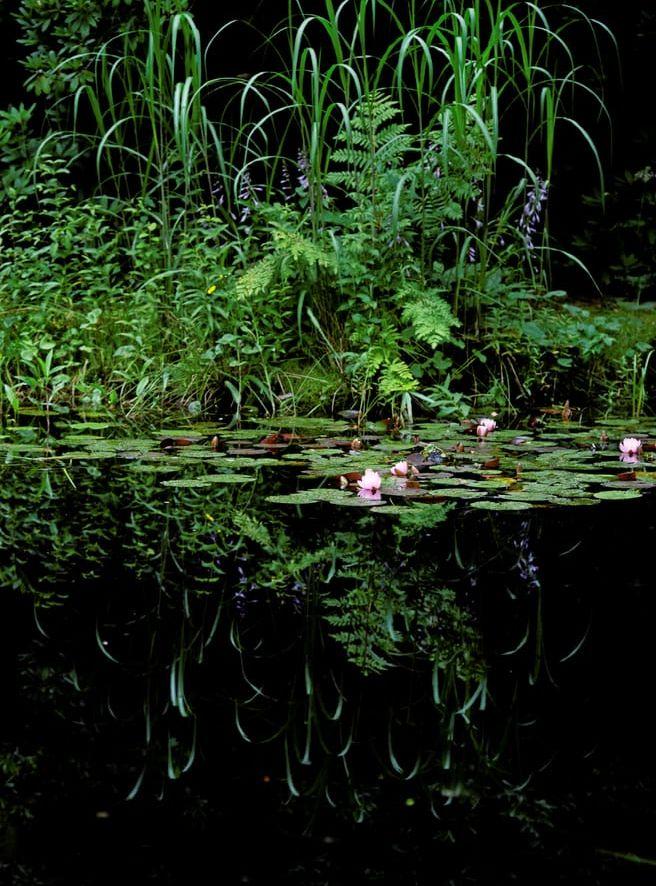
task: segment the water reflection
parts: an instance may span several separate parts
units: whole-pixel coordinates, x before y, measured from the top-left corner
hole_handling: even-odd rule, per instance
[[[522,849],[507,867],[514,874],[549,850],[558,864],[572,853],[555,839],[577,821],[576,803],[611,789],[598,774],[600,765],[628,767],[613,778],[619,786],[632,779],[631,764],[608,750],[626,747],[628,729],[636,761],[641,759],[639,702],[654,669],[640,644],[654,604],[647,597],[644,562],[618,547],[614,525],[619,509],[631,508],[633,550],[645,543],[654,522],[650,500],[596,509],[593,520],[553,510],[537,518],[457,510],[447,503],[392,513],[330,509],[326,503],[283,509],[268,504],[259,490],[284,489],[286,476],[262,467],[251,484],[161,485],[166,465],[92,462],[61,468],[19,466],[6,470],[0,492],[0,572],[4,592],[5,672],[15,674],[1,756],[10,789],[2,807],[4,854],[16,877],[27,856],[46,866],[28,882],[62,882],[88,863],[88,848],[120,839],[148,845],[152,864],[141,875],[178,883],[170,841],[194,828],[204,835],[193,862],[211,852],[216,827],[223,828],[223,866],[255,883],[267,867],[244,848],[277,840],[299,852],[298,882],[343,882],[327,847],[354,842],[370,846],[369,870],[385,882],[402,882],[410,864],[416,882],[429,882],[425,869],[440,864],[439,883],[459,875],[474,883],[492,859],[497,867],[512,841]],[[650,853],[651,846],[594,828],[596,848]],[[64,822],[79,831],[67,863],[53,862]],[[196,465],[175,470],[180,479],[211,469]],[[79,882],[104,882],[105,873],[87,871]],[[375,848],[372,825],[390,841]],[[643,788],[653,790],[653,773],[644,770]],[[593,848],[578,865],[598,864]],[[576,779],[581,765],[587,765],[583,788]]]

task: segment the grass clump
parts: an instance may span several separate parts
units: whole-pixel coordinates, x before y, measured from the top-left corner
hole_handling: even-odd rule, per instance
[[[262,41],[260,74],[227,77],[216,58],[237,25],[218,22],[214,36],[202,34],[187,6],[151,0],[122,27],[111,17],[102,43],[96,22],[66,84],[48,94],[47,133],[29,159],[26,150],[34,108],[2,119],[14,152],[5,157],[6,192],[0,224],[0,304],[4,406],[60,401],[118,407],[132,413],[166,405],[230,409],[238,419],[246,407],[270,414],[347,406],[365,412],[381,409],[410,419],[417,407],[440,415],[467,414],[472,393],[502,405],[556,391],[566,368],[579,384],[611,347],[608,323],[572,305],[563,311],[550,283],[549,264],[555,250],[546,225],[549,183],[557,174],[557,135],[565,126],[577,133],[604,180],[600,156],[585,121],[607,111],[573,54],[574,34],[593,27],[596,40],[613,41],[607,30],[569,7],[546,11],[538,5],[457,0],[424,4],[353,0],[338,7],[325,0],[319,13],[290,2],[284,22]],[[566,323],[595,339],[589,348],[567,338]],[[616,383],[610,368],[605,377],[604,395]],[[557,357],[545,359],[545,336]],[[583,119],[570,115],[574,99]]]

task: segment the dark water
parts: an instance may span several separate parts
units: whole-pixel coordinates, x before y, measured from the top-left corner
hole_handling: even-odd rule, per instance
[[[654,883],[656,786],[653,758],[654,592],[653,569],[656,498],[504,514],[476,511],[446,503],[411,514],[383,514],[322,504],[279,509],[265,495],[288,488],[294,472],[258,468],[254,481],[197,488],[162,486],[162,465],[101,459],[70,462],[65,469],[17,457],[4,465],[0,495],[1,642],[3,694],[0,758],[5,784],[0,805],[2,882],[23,884],[224,883],[352,884]],[[170,476],[199,475],[195,464]]]

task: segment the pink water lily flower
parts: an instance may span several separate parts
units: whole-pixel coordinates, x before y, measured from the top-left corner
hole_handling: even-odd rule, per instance
[[[489,418],[480,419],[478,425],[476,429],[477,436],[483,438],[496,429],[497,425],[496,420]]]
[[[403,460],[398,462],[390,469],[390,473],[395,477],[405,478],[408,474],[409,470],[409,466],[407,461]]]
[[[356,482],[359,488],[358,495],[363,498],[376,499],[380,499],[380,489],[382,481],[379,473],[371,469],[367,468],[364,473],[361,479]]]
[[[636,463],[639,459],[642,448],[642,442],[640,439],[631,437],[626,437],[619,443],[620,457],[619,455],[621,461],[629,463]]]

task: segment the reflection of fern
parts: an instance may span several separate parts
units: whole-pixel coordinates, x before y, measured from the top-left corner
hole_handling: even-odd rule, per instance
[[[379,673],[391,665],[388,657],[396,652],[395,633],[387,628],[397,607],[383,589],[370,587],[368,582],[355,587],[344,596],[326,599],[323,604],[332,611],[325,619],[333,628],[332,636],[345,649],[348,659],[359,667],[364,674]]]
[[[416,651],[441,669],[450,671],[462,679],[481,678],[482,672],[479,636],[467,611],[458,605],[454,591],[439,585],[433,572],[409,570],[401,584],[390,572],[376,579],[357,567],[342,576],[356,581],[356,585],[337,597],[324,598],[323,604],[329,612],[324,617],[332,628],[331,635],[343,648],[349,660],[366,675],[380,673],[404,655],[416,656]],[[406,580],[411,576],[413,593],[409,595]]]
[[[349,133],[344,130],[337,135],[336,141],[345,146],[336,148],[331,154],[331,162],[346,168],[331,171],[326,178],[328,182],[343,188],[348,192],[361,194],[371,191],[376,185],[376,177],[393,168],[401,165],[405,154],[411,146],[411,138],[406,132],[407,124],[395,122],[400,113],[397,103],[379,90],[370,96],[363,98],[354,114]]]
[[[416,338],[427,343],[434,348],[451,340],[451,328],[460,325],[459,321],[454,317],[448,304],[438,294],[438,289],[421,289],[417,287],[405,287],[400,294],[403,320],[412,325]]]

